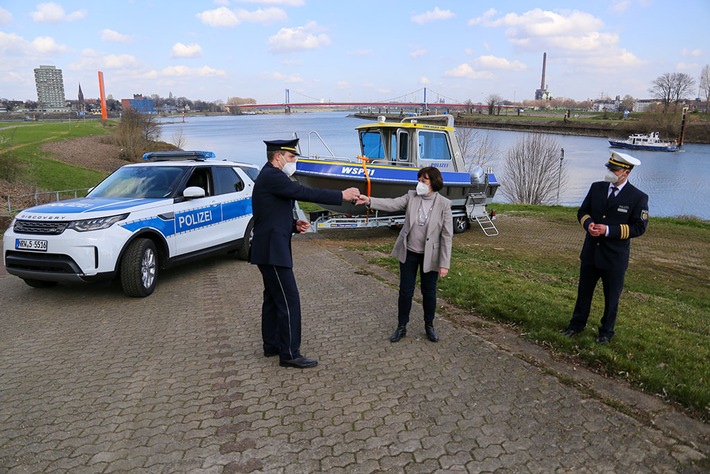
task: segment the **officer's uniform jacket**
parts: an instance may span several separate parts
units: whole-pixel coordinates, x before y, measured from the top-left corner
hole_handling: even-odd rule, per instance
[[[272,265],[292,268],[291,236],[296,232],[296,220],[293,213],[295,200],[337,205],[342,203],[342,191],[306,188],[289,177],[284,172],[267,162],[262,169],[257,177],[252,195],[252,203],[254,219],[254,225],[253,236],[250,249],[250,263],[261,265]]]
[[[451,208],[451,201],[439,193],[435,199],[428,219],[423,264],[423,272],[439,271],[440,268],[450,268],[453,227]],[[414,190],[410,190],[406,195],[396,198],[371,198],[370,208],[391,212],[406,210],[405,220],[392,252],[392,256],[396,257],[401,263],[405,263],[407,251],[407,239],[412,225],[416,225],[417,212],[422,199]]]
[[[628,182],[620,190],[615,198],[607,199],[609,188],[609,182],[596,182],[591,185],[590,189],[578,211],[578,220],[586,231],[591,223],[600,223],[608,226],[608,236],[592,237],[587,231],[580,257],[583,263],[590,264],[602,269],[623,271],[627,268],[630,250],[630,238],[638,237],[645,232],[648,222],[648,196]]]

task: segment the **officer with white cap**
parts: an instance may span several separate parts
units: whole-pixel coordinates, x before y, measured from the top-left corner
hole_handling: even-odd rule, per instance
[[[601,278],[603,287],[605,304],[604,311],[596,341],[601,344],[608,344],[613,337],[619,302],[630,253],[630,239],[641,235],[645,232],[648,222],[648,196],[628,182],[628,177],[634,167],[641,164],[639,160],[627,154],[613,151],[606,165],[608,171],[603,181],[593,183],[578,211],[578,220],[585,230],[586,234],[580,257],[581,263],[577,299],[569,325],[562,333],[566,336],[573,336],[583,331],[589,316],[593,295],[597,283]]]

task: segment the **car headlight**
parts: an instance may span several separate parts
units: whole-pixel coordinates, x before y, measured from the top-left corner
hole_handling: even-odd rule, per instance
[[[73,221],[69,224],[67,228],[80,232],[94,231],[101,230],[108,228],[115,223],[125,219],[129,214],[125,212],[124,214],[113,216],[99,218]]]

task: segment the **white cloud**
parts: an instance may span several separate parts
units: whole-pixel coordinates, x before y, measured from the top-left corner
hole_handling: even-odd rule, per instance
[[[419,84],[423,85],[427,85],[431,82],[428,77],[424,76],[421,76],[419,80]]]
[[[702,56],[703,52],[700,48],[692,49],[683,48],[681,52],[682,55],[685,56],[698,57]]]
[[[103,63],[105,67],[109,69],[113,69],[132,68],[140,65],[139,61],[133,56],[128,54],[123,54],[119,55],[107,55],[103,57]]]
[[[698,63],[689,63],[681,62],[676,65],[676,70],[681,71],[695,71],[699,69],[700,67]]]
[[[220,27],[230,27],[238,25],[240,22],[235,13],[228,8],[224,7],[212,10],[209,10],[196,14],[196,17],[209,26]]]
[[[296,7],[305,5],[305,0],[242,0],[242,2],[247,3],[254,3],[272,5],[283,5],[287,6]]]
[[[623,13],[628,10],[631,6],[631,1],[629,0],[619,0],[621,1],[616,1],[611,4],[609,8],[610,11],[618,14]]]
[[[412,16],[411,21],[418,24],[424,24],[432,21],[447,20],[455,17],[455,14],[449,10],[441,10],[436,6],[433,11],[428,11],[424,13]]]
[[[351,88],[353,86],[347,81],[338,81],[336,84],[336,88],[342,90]]]
[[[105,29],[101,31],[101,39],[104,41],[124,43],[129,43],[133,40],[129,35],[125,35],[109,29]]]
[[[32,18],[35,22],[39,22],[56,23],[66,21],[74,21],[84,19],[87,14],[86,10],[78,10],[66,15],[64,9],[59,5],[50,1],[50,3],[42,3],[37,6],[37,10],[30,14]]]
[[[527,66],[523,63],[519,61],[511,61],[507,59],[489,55],[481,56],[475,60],[476,64],[477,64],[484,68],[491,69],[495,69],[515,71],[522,71],[527,69]]]
[[[311,22],[304,26],[292,28],[282,28],[268,40],[269,49],[274,52],[286,52],[313,49],[321,48],[330,44],[330,40],[329,36],[323,33],[318,33],[319,27],[315,22]]]
[[[413,49],[409,54],[411,58],[417,58],[425,55],[428,54],[428,50],[427,50],[423,48]]]
[[[192,68],[184,66],[171,66],[163,69],[160,74],[165,77],[204,77],[225,76],[227,75],[226,71],[207,66],[203,66],[199,68]]]
[[[488,22],[490,18],[499,13],[495,8],[491,8],[485,12],[482,16],[472,19],[470,19],[467,23],[468,26],[472,26]]]
[[[261,74],[261,77],[286,83],[299,83],[303,82],[303,78],[297,74],[285,74],[281,72],[266,72]]]
[[[37,37],[31,41],[29,41],[14,33],[5,33],[0,30],[0,54],[3,56],[14,56],[35,59],[55,54],[65,53],[70,50],[65,45],[59,44],[51,37],[44,36],[42,37]]]
[[[495,78],[493,74],[487,71],[477,71],[472,68],[469,64],[464,63],[451,70],[445,72],[444,75],[448,77],[453,77],[473,79],[490,79]]]
[[[8,24],[11,23],[12,19],[12,14],[7,10],[1,7],[0,8],[0,25]]]
[[[226,7],[221,7],[213,10],[207,10],[197,14],[196,17],[206,25],[216,27],[234,27],[244,22],[251,23],[268,23],[278,21],[286,21],[287,15],[282,9],[273,7],[265,9],[259,9],[251,12],[243,9],[234,11]]]
[[[639,66],[645,62],[620,46],[620,38],[617,34],[604,32],[604,23],[598,18],[588,13],[575,10],[561,12],[544,10],[537,8],[520,14],[516,13],[505,14],[490,10],[480,17],[469,21],[469,25],[478,25],[494,28],[505,28],[505,34],[509,42],[520,49],[534,52],[553,51],[555,59],[575,66],[580,70],[588,70],[596,68],[622,67]]]
[[[186,45],[180,42],[179,42],[172,46],[172,57],[179,57],[188,58],[197,57],[201,56],[202,50],[201,46],[198,44],[194,44]]]

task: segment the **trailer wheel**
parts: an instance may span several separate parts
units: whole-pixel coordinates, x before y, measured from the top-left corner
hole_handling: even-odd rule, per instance
[[[468,228],[469,224],[468,220],[466,216],[460,216],[458,217],[454,217],[453,222],[453,230],[454,234],[464,233]]]
[[[126,295],[134,297],[146,297],[153,293],[157,281],[158,273],[158,256],[155,245],[150,239],[142,238],[138,238],[130,244],[122,259],[120,269],[120,276],[123,290]]]

